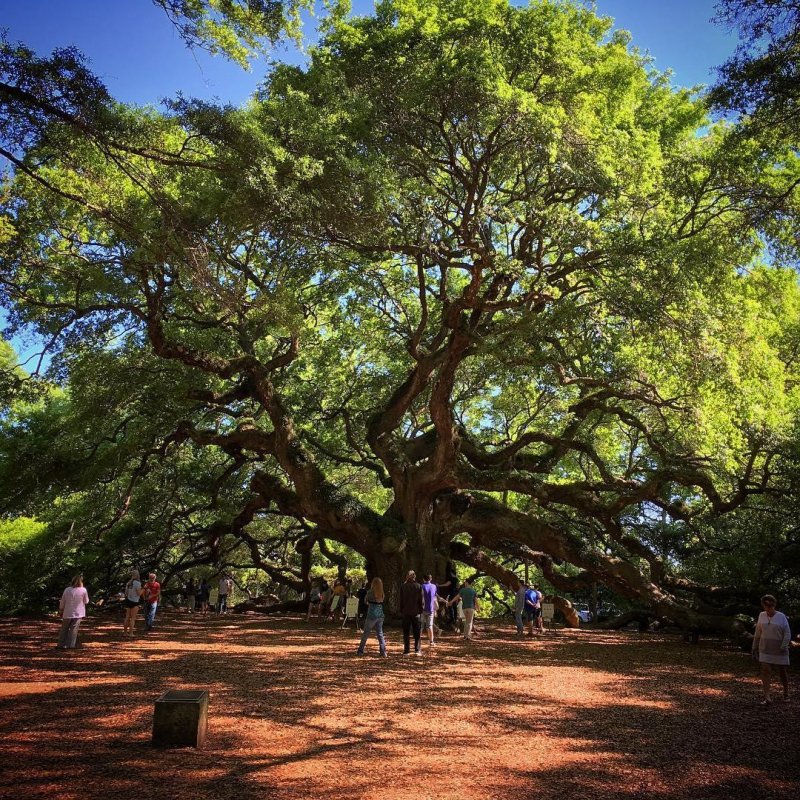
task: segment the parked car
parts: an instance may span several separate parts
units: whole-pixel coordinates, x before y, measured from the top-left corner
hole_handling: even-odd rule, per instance
[[[592,613],[587,604],[576,604],[573,606],[578,616],[583,623],[589,623],[593,621],[593,617]]]

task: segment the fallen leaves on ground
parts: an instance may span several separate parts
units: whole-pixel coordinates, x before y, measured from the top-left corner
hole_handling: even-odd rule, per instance
[[[403,656],[399,630],[388,630],[389,659],[379,658],[375,638],[359,659],[355,631],[293,617],[267,618],[255,615],[199,616],[166,611],[153,633],[124,640],[121,622],[108,617],[86,620],[82,629],[83,646],[74,652],[54,650],[59,620],[0,619],[0,797],[87,800],[127,797],[144,792],[181,800],[244,798],[355,798],[462,800],[481,798],[564,800],[648,797],[654,800],[764,800],[800,796],[799,694],[792,703],[759,708],[759,684],[750,658],[721,641],[707,640],[694,647],[671,635],[563,630],[521,640],[503,623],[483,623],[480,639],[469,642],[447,635],[419,658]],[[210,691],[209,734],[204,749],[155,749],[151,743],[154,700],[166,689],[199,689]]]

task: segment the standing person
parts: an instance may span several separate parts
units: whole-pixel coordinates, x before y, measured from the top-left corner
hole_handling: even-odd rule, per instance
[[[142,585],[140,579],[140,575],[138,570],[134,569],[131,572],[130,578],[125,587],[125,597],[124,601],[125,609],[124,627],[123,634],[130,637],[134,635],[135,622],[137,617],[142,593]]]
[[[421,636],[421,615],[423,611],[423,592],[422,587],[416,580],[416,573],[412,570],[407,573],[405,581],[400,588],[400,607],[402,622],[404,645],[404,655],[410,655],[410,635],[413,628],[414,642],[414,655],[421,656],[420,640]]]
[[[313,610],[319,617],[321,601],[321,597],[320,586],[313,584],[310,590],[309,601],[306,620],[308,623]]]
[[[524,631],[524,626],[523,624],[525,608],[525,599],[528,586],[522,581],[519,580],[515,595],[515,603],[514,610],[517,636],[522,636]]]
[[[190,576],[185,588],[185,592],[187,600],[187,611],[190,613],[194,613],[196,606],[197,587],[194,578]]]
[[[776,598],[771,595],[764,595],[761,600],[763,609],[758,618],[752,648],[753,657],[759,661],[763,693],[762,707],[771,704],[770,689],[773,665],[777,666],[783,689],[783,700],[788,703],[789,697],[788,679],[789,651],[791,636],[788,620],[784,614],[776,610]]]
[[[310,621],[311,613],[314,612],[318,618],[320,613],[322,600],[321,595],[321,587],[315,583],[312,586],[310,591],[309,602],[306,620]]]
[[[218,587],[219,597],[218,614],[227,614],[227,604],[228,596],[232,589],[233,583],[229,575],[223,575],[219,580]]]
[[[161,594],[161,587],[156,578],[156,574],[152,572],[148,574],[148,579],[143,588],[143,594],[144,598],[146,615],[145,620],[146,626],[145,630],[148,632],[152,630],[158,604]]]
[[[422,586],[423,600],[422,629],[426,631],[429,639],[429,646],[433,647],[437,645],[434,640],[434,623],[438,604],[437,587],[432,581],[432,575],[428,573]]]
[[[540,600],[539,593],[534,587],[527,587],[525,594],[525,620],[528,627],[528,635],[533,637],[533,631],[537,616],[537,606],[540,611]]]
[[[86,616],[86,606],[89,602],[89,596],[83,585],[82,575],[76,575],[72,580],[70,586],[65,589],[60,600],[59,608],[62,618],[62,625],[56,647],[60,649],[73,649],[77,647],[77,638],[81,620]]]
[[[210,587],[205,577],[201,579],[201,580],[197,590],[196,601],[200,603],[200,608],[204,618],[208,615],[208,607],[210,592]]]
[[[347,593],[347,587],[345,581],[337,578],[334,582],[330,604],[327,616],[332,620],[338,617],[340,611],[343,611]]]
[[[358,621],[360,625],[365,618],[368,610],[366,596],[369,590],[369,583],[365,578],[363,585],[357,590],[356,595],[359,601],[358,610]]]
[[[532,586],[537,593],[537,599],[535,607],[535,624],[538,634],[542,634],[544,631],[542,609],[542,603],[544,596],[538,584]]]
[[[459,583],[457,574],[454,567],[451,562],[448,562],[446,568],[446,575],[445,582],[438,585],[438,589],[443,590],[444,595],[448,602],[445,605],[446,622],[448,627],[456,629],[457,624],[457,612],[455,607],[453,607],[449,601],[457,596],[459,589]]]
[[[318,617],[326,620],[332,600],[332,590],[326,579],[322,578],[320,585],[320,600]]]
[[[472,637],[472,628],[474,616],[479,607],[477,592],[473,587],[473,579],[467,578],[464,583],[458,594],[447,603],[454,606],[460,599],[463,605],[464,619],[464,631],[463,638],[469,641]]]
[[[357,652],[358,656],[363,656],[366,643],[370,632],[374,627],[379,644],[381,657],[387,657],[386,645],[383,631],[384,613],[383,606],[385,597],[382,580],[376,577],[372,581],[370,589],[366,592],[367,611],[362,636]]]

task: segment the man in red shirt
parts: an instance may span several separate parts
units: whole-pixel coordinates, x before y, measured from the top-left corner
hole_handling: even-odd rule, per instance
[[[145,619],[146,625],[145,631],[151,631],[152,629],[161,592],[160,584],[156,579],[156,574],[151,572],[148,577],[148,579],[143,588],[143,593],[146,615]]]

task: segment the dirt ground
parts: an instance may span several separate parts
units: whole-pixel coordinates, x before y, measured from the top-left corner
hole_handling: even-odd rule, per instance
[[[519,641],[507,625],[482,623],[480,639],[468,643],[451,635],[420,658],[403,656],[399,630],[388,630],[389,658],[381,660],[373,637],[363,658],[356,657],[356,631],[290,618],[231,615],[203,619],[173,611],[160,615],[155,632],[125,641],[116,618],[91,618],[84,623],[80,650],[55,650],[59,620],[0,619],[0,798],[77,800],[126,799],[136,796],[183,799],[396,798],[538,800],[647,797],[656,800],[738,800],[800,797],[800,680],[792,668],[792,702],[761,709],[755,669],[748,656],[716,640],[692,646],[670,635],[565,630]],[[151,743],[154,700],[166,689],[198,689],[210,690],[209,735],[205,749],[156,750]]]

